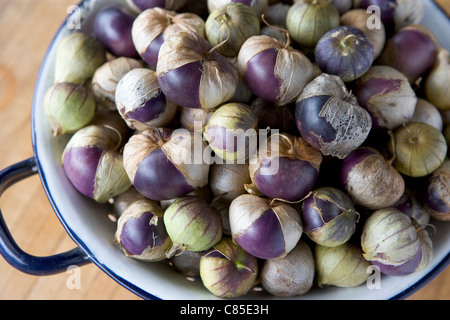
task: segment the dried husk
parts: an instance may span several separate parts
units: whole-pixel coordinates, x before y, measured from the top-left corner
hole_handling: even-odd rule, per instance
[[[335,6],[326,0],[302,0],[294,3],[289,10],[287,15],[286,24],[291,37],[305,50],[311,50],[317,43],[320,38],[328,31],[339,26],[340,24],[340,15]]]
[[[168,158],[185,177],[188,183],[195,188],[201,188],[208,184],[209,164],[203,157],[203,152],[207,145],[202,138],[197,135],[186,130],[173,130],[162,128],[152,128],[140,133],[133,135],[129,140],[124,149],[124,165],[131,181],[134,181],[140,163],[148,155],[157,149],[162,149]]]
[[[376,211],[368,218],[363,228],[361,238],[361,244],[364,258],[369,261],[374,261],[386,265],[395,267],[400,266],[415,258],[421,249],[421,241],[417,232],[412,223],[411,219],[401,212],[393,208],[385,208]]]
[[[428,124],[436,128],[437,130],[442,131],[443,129],[443,121],[442,116],[438,109],[435,106],[425,99],[419,98],[416,107],[414,115],[410,122],[423,122]]]
[[[155,262],[165,260],[167,250],[172,246],[172,242],[168,236],[166,242],[165,240],[162,246],[148,247],[139,255],[135,255],[130,253],[123,247],[121,237],[124,225],[131,219],[137,219],[143,215],[150,212],[154,215],[150,222],[155,228],[159,224],[163,224],[163,220],[164,210],[152,201],[147,199],[141,199],[130,204],[120,217],[117,223],[117,229],[115,235],[115,240],[121,247],[126,256],[139,260],[150,262]]]
[[[300,240],[297,244],[295,248],[290,251],[284,258],[276,259],[270,259],[265,261],[261,270],[261,283],[264,289],[270,293],[280,297],[286,297],[299,296],[305,294],[312,288],[315,272],[315,263],[312,251],[306,243]]]
[[[159,205],[159,202],[157,201],[152,200],[148,199],[140,193],[132,186],[129,189],[115,197],[114,196],[113,203],[114,210],[116,217],[120,217],[122,214],[130,205],[139,200],[145,200],[153,202],[155,205]]]
[[[180,107],[180,114],[179,119],[182,127],[192,132],[198,131],[202,131],[207,124],[210,118],[216,109],[202,109],[190,108]]]
[[[214,46],[215,46],[225,41],[227,41],[216,50],[222,54],[229,57],[235,57],[239,52],[243,43],[250,37],[260,33],[260,22],[254,11],[247,5],[237,2],[232,2],[222,7],[219,7],[210,14],[205,24],[207,40]]]
[[[411,25],[420,23],[424,17],[426,12],[425,1],[423,0],[396,0],[395,19],[394,17],[395,25],[395,29],[398,30],[404,27]]]
[[[252,0],[249,5],[255,13],[259,18],[267,11],[269,2],[267,1],[269,0]],[[208,10],[210,13],[226,4],[233,2],[235,2],[231,0],[208,0],[207,2]]]
[[[368,18],[372,15],[363,9],[354,9],[347,12],[341,16],[341,25],[349,25],[357,28],[364,32],[367,36],[374,49],[374,60],[380,55],[384,48],[386,41],[386,33],[385,28],[382,22],[380,20],[380,28],[373,28],[369,29],[367,25]]]
[[[428,183],[428,197],[432,197],[427,201],[433,200],[433,203],[426,202],[425,206],[427,210],[433,218],[442,221],[450,221],[450,160],[447,158],[439,169],[436,170],[430,177]]]
[[[346,183],[346,188],[351,198],[356,205],[360,205],[370,209],[376,210],[386,207],[392,206],[398,201],[405,191],[405,182],[401,174],[375,149],[369,148],[373,153],[357,164],[353,168],[348,175]]]
[[[249,164],[232,164],[222,163],[224,164],[214,163],[210,167],[209,185],[214,196],[220,196],[220,201],[230,204],[238,196],[246,193],[245,185],[251,182],[249,174]]]
[[[231,203],[229,211],[230,226],[233,239],[234,239],[244,233],[251,227],[253,223],[259,219],[263,213],[269,209],[272,209],[277,216],[285,239],[285,249],[284,254],[276,258],[281,258],[287,255],[296,245],[301,237],[303,228],[300,217],[296,209],[286,203],[278,201],[273,201],[269,199],[247,194],[245,194],[238,197]]]
[[[123,155],[117,152],[118,151],[108,150],[101,158],[97,170],[95,184],[94,200],[100,203],[105,203],[110,199],[126,191],[131,187],[131,183],[125,170],[123,164]]]
[[[245,295],[255,286],[259,272],[258,260],[254,257],[246,252],[229,238],[225,236],[221,241],[203,255],[200,261],[200,276],[203,284],[213,295],[223,298],[237,298]]]
[[[104,64],[97,69],[93,77],[91,84],[91,91],[97,102],[113,110],[116,110],[115,96],[116,92],[116,88],[119,82],[122,78],[125,75],[130,71],[136,68],[143,68],[143,64],[138,60],[126,57],[120,57],[109,61]]]
[[[102,105],[97,103],[96,112],[95,116],[90,125],[94,125],[107,127],[112,128],[117,132],[117,136],[120,136],[124,140],[128,134],[130,129],[116,109],[112,110]]]
[[[418,98],[405,75],[391,67],[382,65],[377,65],[372,67],[369,71],[358,80],[358,86],[373,79],[378,79],[397,82],[397,84],[394,91],[386,93],[387,89],[370,97],[367,102],[367,109],[377,121],[377,125],[384,128],[393,129],[409,121],[413,117]]]
[[[297,102],[311,97],[324,95],[335,96],[352,104],[358,104],[356,97],[350,92],[348,90],[344,82],[341,78],[335,75],[328,74],[322,73],[315,78],[306,86],[297,100]]]
[[[74,134],[66,145],[65,150],[72,148],[83,147],[98,146],[106,150],[114,149],[120,145],[122,138],[115,130],[105,126],[95,125],[91,125],[81,129]],[[62,156],[62,162],[64,158],[64,152]]]
[[[118,85],[115,97],[117,109],[129,127],[136,130],[143,131],[152,127],[166,127],[173,119],[177,110],[177,105],[165,98],[166,104],[163,112],[161,113],[155,118],[149,121],[144,122],[133,118],[128,114],[134,112],[140,108],[144,107],[146,103],[152,99],[157,97],[162,94],[155,72],[146,68],[135,68],[123,76]]]
[[[280,79],[280,89],[276,104],[278,106],[283,106],[293,102],[296,100],[306,85],[312,80],[313,74],[313,66],[310,60],[301,52],[288,45],[282,43],[274,38],[264,35],[260,35],[251,37],[244,43],[238,56],[238,68],[242,78],[244,77],[247,63],[255,56],[264,51],[270,49],[276,49],[278,53],[275,65],[274,72],[275,77]]]
[[[211,116],[204,130],[204,138],[208,141],[216,156],[228,163],[243,163],[256,152],[256,147],[254,141],[257,137],[258,119],[251,109],[246,104],[238,103],[227,103],[218,108]],[[226,144],[225,148],[219,147],[215,147],[211,145],[217,137],[208,131],[215,128],[226,128],[228,137],[235,137],[235,139],[228,138],[225,142]],[[240,145],[241,149],[234,149]]]
[[[144,11],[137,17],[133,25],[132,32],[133,41],[138,51],[141,55],[146,52],[151,43],[159,36],[162,34],[164,41],[171,37],[171,36],[183,31],[190,31],[198,33],[200,36],[204,37],[205,33],[205,21],[195,14],[189,13],[179,13],[161,8],[152,8]]]
[[[260,170],[263,163],[267,163],[278,157],[284,157],[295,160],[301,160],[310,163],[318,172],[320,168],[323,158],[322,153],[309,145],[303,138],[286,133],[273,133],[268,139],[266,144],[261,146],[258,152],[250,159],[248,168],[251,181],[251,184],[246,184],[245,187],[248,193],[257,195],[261,194],[254,182],[255,173]],[[267,169],[262,169],[261,174],[266,175],[271,175],[277,173],[278,168],[272,166]]]
[[[317,204],[317,200],[327,201],[341,210],[340,214],[333,219],[324,223],[322,227],[310,230],[306,230],[306,225],[305,223],[304,233],[306,233],[311,240],[318,244],[329,247],[334,247],[339,246],[347,242],[355,232],[356,228],[356,223],[359,218],[359,214],[356,210],[350,198],[343,192],[339,189],[330,187],[322,187],[312,191],[310,195],[314,201],[312,205],[321,220],[325,220],[327,206],[323,207]]]
[[[222,222],[222,218],[219,212],[206,201],[202,198],[197,196],[182,196],[176,200],[168,207],[164,213],[164,222],[168,233],[173,243],[172,247],[166,253],[166,257],[170,258],[177,254],[186,250],[191,251],[204,251],[209,249],[220,241],[223,235]]]
[[[429,264],[431,261],[434,255],[434,251],[433,244],[432,240],[428,232],[425,228],[421,227],[420,226],[417,230],[421,245],[421,249],[422,255],[420,263],[417,269],[417,271],[425,269]]]
[[[315,258],[317,277],[319,287],[331,286],[344,287],[355,287],[364,283],[370,275],[367,270],[371,263],[364,259],[361,248],[353,243],[348,242],[336,247],[329,247],[318,245],[315,248]]]
[[[397,202],[394,207],[405,214],[412,219],[414,223],[418,224],[420,226],[427,226],[430,220],[430,214],[426,209],[421,201],[419,201],[419,195],[410,188],[406,188],[405,192],[402,196]]]
[[[95,179],[95,183],[93,199],[100,203],[105,203],[110,199],[123,193],[131,187],[131,181],[129,180],[123,164],[123,155],[116,150],[121,144],[123,138],[120,133],[112,128],[103,126],[91,125],[77,131],[72,137],[67,144],[62,155],[62,162],[63,166],[66,152],[73,148],[82,148],[97,147],[104,150],[98,164]]]
[[[423,177],[432,173],[440,167],[446,158],[448,147],[444,136],[442,132],[430,125],[422,122],[413,122],[404,125],[395,130],[394,135],[394,143],[390,140],[390,147],[393,152],[395,159],[393,163],[395,168],[400,172],[411,177]]]
[[[305,87],[301,95],[297,98],[297,103],[309,98],[317,96],[330,96],[329,100],[323,107],[319,115],[324,118],[336,132],[336,138],[332,141],[326,141],[320,140],[320,150],[323,155],[331,155],[341,159],[345,158],[354,150],[361,146],[366,140],[372,128],[372,121],[369,113],[359,105],[354,95],[348,91],[342,79],[337,76],[324,73],[313,80]]]
[[[443,111],[446,110],[450,110],[450,90],[447,89],[450,87],[450,66],[449,51],[443,48],[440,48],[437,54],[435,64],[426,78],[424,83],[426,96],[429,101],[438,108]]]
[[[96,108],[96,104],[93,97],[85,87],[72,83],[65,82],[61,83],[57,83],[48,89],[44,98],[44,111],[50,123],[52,132],[55,137],[66,133],[73,133],[89,124],[95,115]]]
[[[106,52],[96,39],[81,32],[75,32],[62,39],[57,48],[55,60],[55,74],[54,83],[69,82],[81,84],[92,77],[97,69],[106,62]]]
[[[192,32],[181,32],[166,40],[161,48],[159,55],[157,69],[157,74],[158,78],[173,70],[194,62],[201,62],[203,67],[202,74],[199,86],[199,96],[200,104],[203,109],[208,109],[217,107],[232,98],[234,95],[239,81],[238,72],[234,65],[218,52],[213,51],[210,44],[196,33]]]

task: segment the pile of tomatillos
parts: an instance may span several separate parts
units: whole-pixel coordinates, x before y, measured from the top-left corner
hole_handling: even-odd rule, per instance
[[[450,162],[446,154],[450,137],[450,75],[449,52],[440,46],[433,32],[419,24],[425,13],[425,1],[377,0],[308,0],[286,1],[261,0],[145,1],[129,0],[123,4],[104,6],[95,16],[92,33],[76,30],[59,42],[56,55],[54,84],[45,95],[44,108],[54,136],[70,135],[61,159],[67,178],[80,193],[98,203],[111,203],[118,220],[115,238],[119,249],[131,258],[149,262],[163,262],[188,277],[198,279],[215,296],[227,298],[244,296],[256,287],[279,297],[300,296],[315,286],[356,287],[367,281],[373,269],[390,276],[408,275],[425,268],[433,257],[433,220],[450,220]]]

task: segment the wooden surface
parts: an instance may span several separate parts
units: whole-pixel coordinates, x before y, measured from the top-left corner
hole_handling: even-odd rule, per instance
[[[32,156],[30,125],[30,116],[32,100],[35,83],[41,62],[48,46],[67,13],[69,6],[79,2],[72,0],[0,0],[0,170]],[[7,223],[15,239],[24,250],[37,256],[55,254],[73,248],[74,244],[63,228],[53,211],[47,199],[37,175],[15,185],[6,192],[0,200],[0,205]],[[60,299],[79,300],[92,300],[99,299],[106,300],[139,299],[108,276],[92,263],[81,268],[80,288],[70,289],[70,273],[64,273],[52,276],[37,277],[24,274],[14,269],[0,257],[0,300],[56,300]],[[450,299],[450,267],[445,271],[409,299]],[[450,12],[450,0],[437,1]]]

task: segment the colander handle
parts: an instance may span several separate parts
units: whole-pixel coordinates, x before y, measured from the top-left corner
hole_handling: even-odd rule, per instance
[[[30,255],[22,250],[17,244],[11,234],[6,224],[0,208],[0,253],[7,262],[15,268],[27,274],[42,276],[66,272],[68,267],[75,265],[80,266],[91,261],[79,247],[63,253],[44,257]],[[38,173],[36,159],[33,157],[26,160],[10,166],[0,172],[0,197],[11,186],[20,181]]]

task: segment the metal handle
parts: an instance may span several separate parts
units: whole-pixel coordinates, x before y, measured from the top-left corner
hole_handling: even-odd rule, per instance
[[[0,208],[0,253],[7,262],[16,269],[28,274],[42,276],[55,274],[67,271],[68,267],[74,265],[82,265],[90,262],[89,258],[77,246],[75,249],[62,253],[45,257],[39,257],[31,255],[23,251],[17,244],[11,234],[6,224]],[[36,163],[36,159],[33,157],[9,167],[0,172],[0,198],[9,187],[22,180],[38,173]]]

